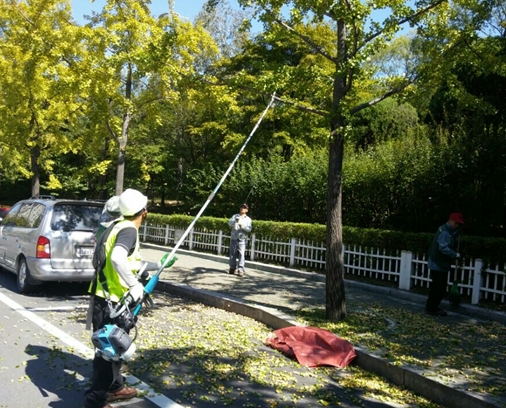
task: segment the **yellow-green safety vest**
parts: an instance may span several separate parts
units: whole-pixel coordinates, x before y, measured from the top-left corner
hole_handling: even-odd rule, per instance
[[[122,220],[114,226],[105,244],[106,260],[103,272],[107,282],[107,287],[111,301],[118,302],[129,289],[125,282],[115,270],[112,265],[111,258],[112,250],[115,244],[118,233],[125,228],[136,228],[133,222],[128,220]],[[132,254],[127,259],[128,263],[131,264],[131,270],[134,275],[137,273],[141,259],[139,248],[140,248],[138,236],[137,237],[135,248]],[[100,277],[97,277],[97,286],[95,292],[96,296],[107,298],[100,280]]]

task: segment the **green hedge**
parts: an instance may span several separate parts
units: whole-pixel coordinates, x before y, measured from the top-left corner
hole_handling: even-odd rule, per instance
[[[370,247],[384,249],[391,251],[405,250],[417,253],[425,253],[428,249],[434,234],[424,233],[408,233],[396,231],[348,227],[343,227],[343,240],[346,245],[359,245],[363,247]],[[324,225],[318,224],[310,224],[253,220],[253,232],[258,236],[273,238],[283,241],[287,241],[291,238],[298,238],[317,243],[326,241],[326,229]],[[487,264],[503,264],[506,258],[506,239],[471,236],[463,235],[461,239],[460,250],[461,254],[466,257],[483,259]],[[149,223],[163,225],[168,224],[185,230],[193,220],[194,216],[180,215],[166,215],[150,213],[148,219]],[[202,217],[197,221],[196,226],[210,230],[229,231],[228,218]]]

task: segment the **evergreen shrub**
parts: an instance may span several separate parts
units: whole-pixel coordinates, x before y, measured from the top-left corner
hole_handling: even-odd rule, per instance
[[[358,245],[364,247],[384,249],[393,253],[404,250],[419,254],[426,253],[434,236],[432,233],[410,233],[397,231],[365,228],[345,227],[343,229],[343,240],[346,245]],[[326,225],[299,223],[253,220],[253,232],[258,236],[284,241],[288,241],[292,238],[297,238],[316,243],[325,242],[326,238]],[[494,265],[498,264],[502,266],[506,258],[506,239],[463,235],[461,241],[459,250],[464,257],[483,259],[487,265]],[[168,224],[177,228],[186,229],[193,220],[194,216],[184,215],[166,215],[149,213],[148,222],[153,225],[164,225]],[[229,232],[228,218],[200,217],[195,226],[211,231]]]

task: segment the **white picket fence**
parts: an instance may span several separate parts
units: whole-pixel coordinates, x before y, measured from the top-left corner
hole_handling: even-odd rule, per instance
[[[344,245],[343,255],[346,274],[348,278],[391,285],[404,290],[413,290],[417,288],[428,288],[430,280],[425,254],[418,254],[407,251],[390,252],[374,248]],[[247,248],[247,256],[249,260],[281,265],[297,269],[321,272],[325,271],[325,244],[306,241],[295,238],[282,242],[270,237],[258,237],[252,233]],[[481,259],[473,259],[463,258],[458,268],[454,267],[448,281],[449,286],[456,279],[459,283],[460,292],[471,304],[477,304],[481,301],[506,302],[506,273],[498,268],[492,269],[484,265]],[[227,256],[230,240],[229,233],[194,228],[186,237],[180,247],[192,250]],[[140,232],[142,241],[162,244],[168,246],[176,243],[185,231],[166,225],[150,225],[144,223]]]

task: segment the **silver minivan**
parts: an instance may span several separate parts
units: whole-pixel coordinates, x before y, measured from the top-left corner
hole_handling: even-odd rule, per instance
[[[20,293],[26,293],[36,290],[41,283],[49,281],[73,281],[86,282],[92,279],[94,272],[92,261],[95,241],[94,234],[99,225],[99,219],[105,203],[96,201],[56,199],[50,196],[41,196],[17,202],[4,217],[0,224],[0,267],[17,274],[17,286]]]

